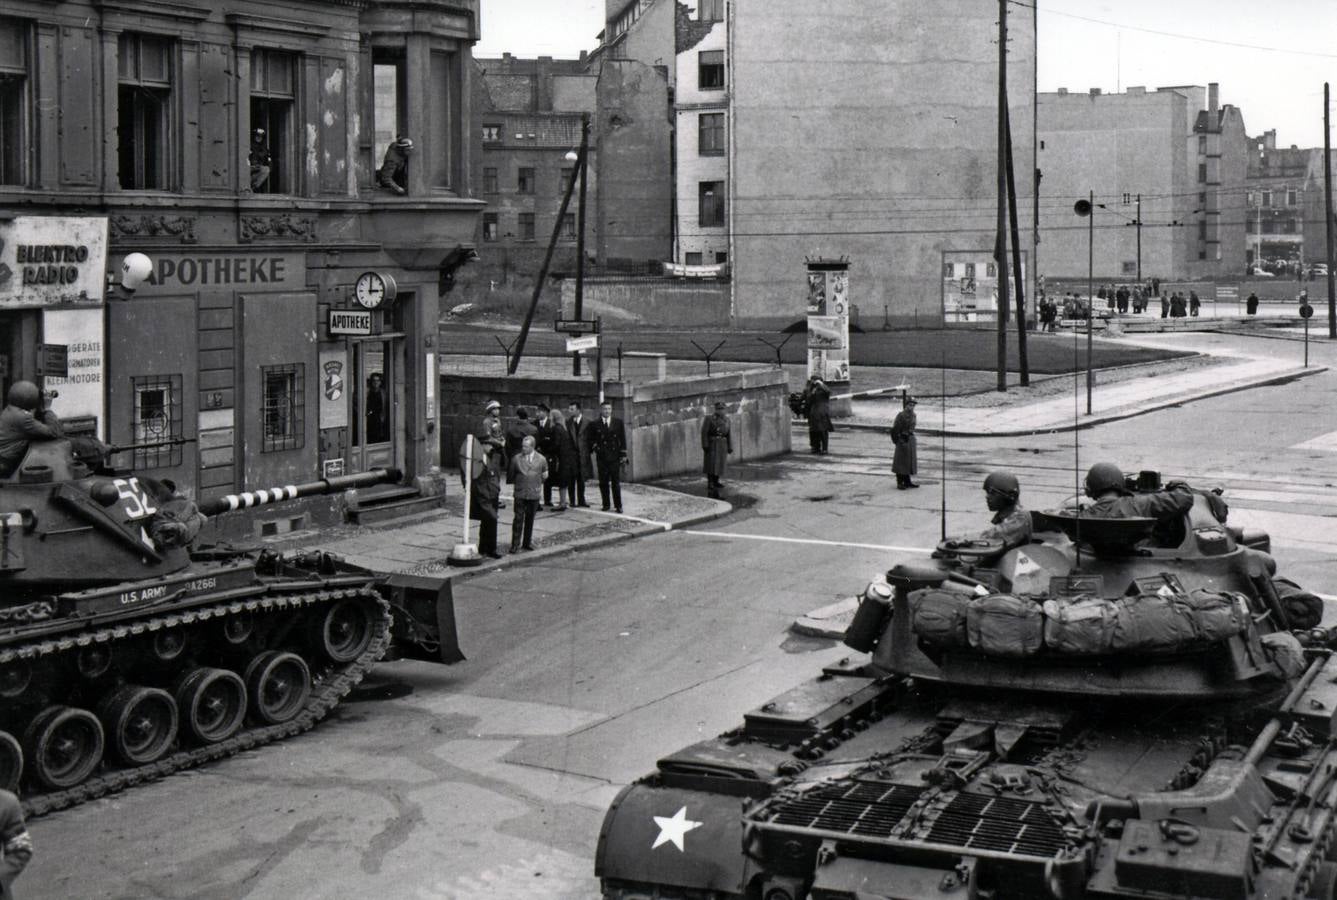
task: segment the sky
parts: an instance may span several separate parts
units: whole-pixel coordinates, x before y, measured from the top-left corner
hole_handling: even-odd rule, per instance
[[[1118,0],[1012,0],[1038,4],[1038,91],[1051,91],[1063,86],[1075,92],[1097,87],[1107,92],[1139,85],[1149,87],[1220,82],[1220,101],[1240,107],[1249,135],[1276,128],[1278,146],[1321,147],[1323,140],[1323,82],[1330,81],[1337,92],[1337,0]],[[604,0],[481,0],[482,39],[474,48],[475,57],[494,57],[506,52],[519,56],[577,57],[581,49],[592,50],[603,27]],[[984,7],[994,7],[990,0],[976,0]]]

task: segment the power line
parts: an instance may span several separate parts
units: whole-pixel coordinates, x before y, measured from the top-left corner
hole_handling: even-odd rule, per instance
[[[1009,4],[1033,10],[1038,14],[1044,13],[1120,29],[1202,43],[1268,52],[1283,53],[1292,56],[1309,56],[1327,59],[1337,59],[1337,54],[1324,53],[1297,49],[1293,47],[1282,48],[1209,38],[1131,25],[1060,11],[1048,7],[1040,8],[1037,4],[1026,3],[1021,0],[1008,0]]]

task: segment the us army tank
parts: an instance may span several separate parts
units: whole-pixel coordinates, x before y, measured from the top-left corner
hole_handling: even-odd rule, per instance
[[[606,898],[676,897],[761,900],[872,900],[1086,898],[1331,898],[1337,881],[1337,665],[1331,604],[1277,578],[1265,533],[1227,526],[1223,505],[1197,492],[1191,510],[1174,520],[1096,520],[1073,508],[1035,514],[1032,542],[1016,547],[968,539],[944,541],[932,557],[900,561],[867,587],[845,641],[860,652],[746,714],[741,727],[660,758],[655,772],[621,790],[603,820],[594,867]],[[1131,490],[1155,490],[1156,473],[1143,473]]]
[[[322,552],[291,553],[194,546],[202,515],[167,484],[78,462],[66,440],[33,443],[18,471],[0,483],[0,785],[19,790],[28,814],[43,814],[307,730],[326,715],[380,658],[402,656],[452,663],[463,659],[457,644],[451,591],[445,579],[377,574]],[[400,479],[397,470],[379,471],[227,496],[201,507],[208,514]]]

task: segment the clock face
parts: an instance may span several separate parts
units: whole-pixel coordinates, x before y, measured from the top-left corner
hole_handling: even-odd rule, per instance
[[[385,282],[376,272],[367,272],[360,276],[355,285],[355,298],[364,307],[369,309],[379,307],[385,298]]]

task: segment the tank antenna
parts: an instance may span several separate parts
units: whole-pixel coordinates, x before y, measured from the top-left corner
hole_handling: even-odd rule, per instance
[[[947,480],[946,465],[946,444],[947,440],[946,415],[945,339],[940,346],[941,352],[940,370],[941,378],[941,432],[940,459],[940,525],[941,535],[940,540],[947,541],[946,506],[946,484]]]

